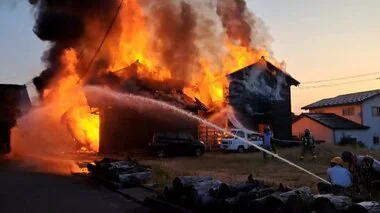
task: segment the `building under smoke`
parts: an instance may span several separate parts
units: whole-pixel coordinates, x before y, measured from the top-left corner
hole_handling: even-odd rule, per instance
[[[262,132],[266,126],[270,126],[272,129],[276,138],[285,139],[291,139],[292,135],[291,90],[291,86],[298,86],[300,83],[287,73],[279,69],[263,58],[260,61],[235,72],[229,75],[230,82],[229,93],[229,103],[234,109],[236,118],[247,128],[255,131]]]
[[[0,153],[6,153],[10,152],[11,133],[11,129],[16,126],[16,122],[19,117],[27,112],[31,107],[31,102],[28,94],[25,85],[21,85],[1,84],[0,87]]]

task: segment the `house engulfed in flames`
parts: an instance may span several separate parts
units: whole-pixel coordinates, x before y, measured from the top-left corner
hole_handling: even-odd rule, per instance
[[[79,145],[95,151],[107,141],[114,141],[117,134],[123,131],[135,131],[133,126],[128,126],[120,121],[114,123],[113,116],[122,117],[116,106],[107,106],[91,103],[91,107],[97,105],[100,109],[90,109],[83,88],[87,85],[94,85],[115,91],[124,92],[160,99],[192,112],[208,110],[217,111],[226,105],[229,82],[227,74],[256,63],[263,56],[277,67],[281,68],[282,64],[273,59],[270,48],[271,38],[263,22],[248,9],[246,1],[242,0],[190,1],[169,0],[161,1],[126,0],[123,2],[119,0],[65,1],[35,0],[30,2],[34,8],[36,20],[34,32],[41,40],[50,42],[49,48],[44,54],[45,70],[33,80],[42,100],[42,105],[46,106],[49,118],[64,124],[68,131]],[[119,148],[125,146],[113,144],[136,140],[136,137],[126,139],[127,135],[122,135],[118,142],[110,142],[110,147]],[[127,117],[139,114],[125,111],[126,121],[133,118]],[[151,116],[140,113],[138,117],[144,120]],[[112,130],[112,126],[117,124],[118,130]],[[109,25],[111,20],[115,20],[113,25]],[[158,112],[152,112],[156,116],[160,116]],[[112,131],[119,131],[114,136]],[[142,121],[139,125],[144,126]]]

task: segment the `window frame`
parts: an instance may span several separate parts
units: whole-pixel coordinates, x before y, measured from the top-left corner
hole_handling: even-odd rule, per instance
[[[371,113],[372,117],[380,117],[380,107],[374,106],[372,106],[371,109]],[[375,110],[377,111],[374,111]]]
[[[345,107],[343,108],[342,109],[342,115],[345,116],[354,116],[355,114],[355,107]]]

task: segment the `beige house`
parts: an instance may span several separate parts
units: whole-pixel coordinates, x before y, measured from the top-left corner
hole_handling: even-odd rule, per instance
[[[379,140],[380,132],[380,90],[373,90],[369,91],[347,94],[321,100],[301,108],[310,112],[302,114],[292,122],[292,131],[294,136],[299,136],[303,134],[305,128],[309,128],[316,140],[323,140],[329,143],[339,143],[343,137],[348,136],[364,143],[367,147],[376,148],[380,148]]]

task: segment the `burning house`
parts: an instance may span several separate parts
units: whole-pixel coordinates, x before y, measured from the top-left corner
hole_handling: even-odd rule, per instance
[[[49,43],[49,47],[44,53],[42,59],[46,68],[32,80],[40,96],[42,105],[49,106],[49,116],[58,123],[63,123],[75,142],[91,150],[108,152],[117,149],[127,149],[150,140],[152,132],[168,130],[175,126],[177,130],[187,129],[195,135],[197,126],[186,119],[156,111],[141,111],[138,106],[123,110],[117,105],[110,104],[105,101],[95,101],[82,90],[87,85],[93,85],[114,91],[133,94],[164,101],[196,114],[207,109],[222,109],[227,101],[225,95],[229,89],[229,80],[226,76],[232,72],[257,62],[264,56],[279,68],[280,64],[272,56],[270,48],[271,38],[264,23],[249,10],[245,0],[186,1],[173,0],[157,1],[133,0],[84,0],[68,1],[46,0],[29,1],[34,9],[36,19],[34,31],[38,38]],[[259,112],[268,115],[282,115],[279,109],[268,111],[259,109],[243,110],[238,107],[232,91],[230,99],[231,105],[245,113]],[[256,101],[248,98],[244,103],[250,102],[253,107]],[[258,124],[254,123],[247,126],[256,128]],[[275,69],[278,77],[283,73]],[[288,87],[284,86],[284,91],[289,91]],[[278,133],[278,128],[273,125]]]
[[[265,126],[271,126],[272,129],[276,138],[285,139],[291,139],[292,135],[291,93],[290,86],[296,86],[300,83],[287,73],[281,70],[263,58],[259,61],[233,73],[229,74],[230,83],[229,90],[229,103],[234,109],[237,118],[242,125],[248,129],[255,130],[262,133]]]
[[[1,84],[0,87],[0,153],[4,152],[7,153],[10,151],[11,129],[16,125],[16,121],[18,117],[26,113],[31,107],[31,102],[28,94],[25,85],[21,85]]]
[[[124,99],[121,97],[117,100],[110,98],[107,96],[98,97],[92,93],[86,92],[86,96],[89,106],[95,109],[99,116],[100,125],[99,128],[99,152],[104,153],[112,153],[147,148],[148,144],[152,142],[153,134],[159,132],[171,132],[186,131],[191,133],[195,139],[198,137],[198,122],[164,109],[153,106],[147,106],[141,103],[131,103],[123,104],[123,102],[132,102],[135,100]],[[112,84],[108,86],[110,92],[118,92],[119,96],[125,93],[135,95],[164,102],[197,115],[202,111],[207,111],[207,107],[197,99],[194,99],[184,94],[176,82],[170,82],[164,83],[147,79],[142,79],[137,76],[132,76],[127,80],[119,78],[111,71],[107,76],[117,80],[118,84]],[[140,64],[137,62],[123,70],[131,73],[130,69],[136,69]],[[97,85],[104,89],[104,86],[93,82],[93,85]]]

